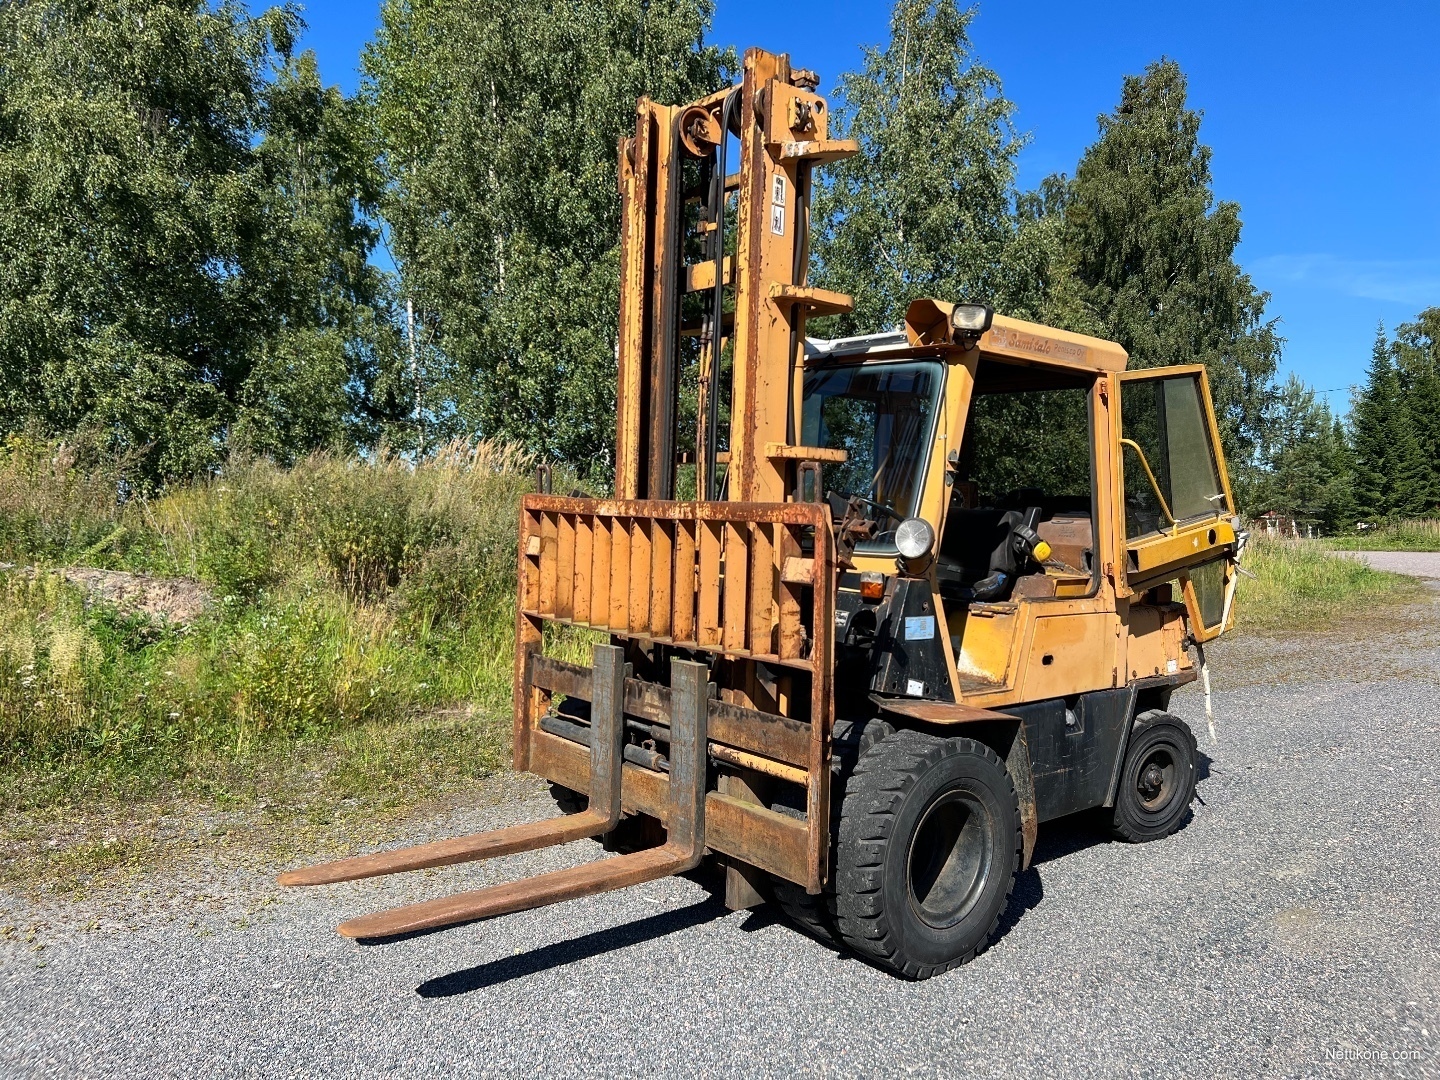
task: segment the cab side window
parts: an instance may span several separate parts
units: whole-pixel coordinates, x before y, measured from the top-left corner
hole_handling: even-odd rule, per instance
[[[1034,599],[1056,596],[1060,586],[1083,591],[1085,578],[1093,578],[1096,569],[1093,506],[1092,376],[998,361],[986,357],[979,361],[962,447],[953,464],[951,495],[935,567],[941,597],[963,603],[1005,600],[1024,582],[1022,594]],[[1048,550],[1037,559],[1031,553],[1040,549],[1027,535],[1042,541]]]
[[[1228,512],[1198,375],[1188,374],[1128,381],[1123,384],[1121,408],[1121,456],[1123,472],[1127,539],[1133,539],[1170,528],[1175,524]]]

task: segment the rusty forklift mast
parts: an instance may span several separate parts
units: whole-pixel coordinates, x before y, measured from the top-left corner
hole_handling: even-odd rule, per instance
[[[735,909],[774,900],[801,926],[905,977],[925,977],[966,961],[986,946],[1043,821],[1089,807],[1110,807],[1118,836],[1152,840],[1179,828],[1194,790],[1195,738],[1166,708],[1171,690],[1197,676],[1188,652],[1228,629],[1242,544],[1203,370],[1194,367],[1125,372],[1125,352],[1114,344],[1002,317],[983,305],[916,299],[903,332],[827,342],[806,338],[807,319],[851,310],[851,299],[807,283],[812,170],[857,151],[854,141],[831,139],[817,78],[778,55],[749,50],[739,84],[682,107],[639,101],[634,135],[619,143],[622,231],[615,499],[527,495],[521,506],[513,728],[514,766],[548,779],[564,812],[554,819],[286,872],[282,885],[315,885],[454,864],[600,836],[615,855],[561,871],[356,918],[339,926],[345,937],[382,938],[473,921],[690,871],[709,857],[724,866],[726,902]],[[1076,395],[1087,491],[981,493],[971,419],[979,400],[1022,393]],[[546,623],[603,634],[588,668],[545,655]]]
[[[706,848],[739,856],[818,891],[825,871],[831,648],[827,611],[836,578],[829,511],[817,503],[787,502],[799,470],[837,452],[794,447],[796,388],[807,316],[850,310],[850,298],[805,285],[812,169],[854,152],[855,143],[827,139],[827,108],[812,73],[791,70],[788,58],[752,49],[745,57],[742,83],[682,108],[640,101],[635,135],[621,141],[622,247],[616,474],[616,499],[599,501],[530,495],[522,507],[513,763],[589,793],[588,810],[546,821],[285,873],[282,885],[322,884],[493,857],[611,833],[625,810],[649,814],[666,824],[666,844],[516,883],[351,920],[339,928],[346,937],[381,937],[464,922],[625,886],[692,869]],[[675,502],[676,420],[681,335],[698,329],[701,339],[696,484],[709,500]],[[744,797],[706,790],[712,760],[739,774],[804,781],[809,826]],[[609,631],[616,644],[596,647],[593,668],[581,670],[542,655],[542,625],[546,620]],[[626,713],[666,728],[666,771],[625,763]],[[546,730],[542,721],[557,694],[591,703],[582,745]],[[689,292],[707,299],[700,328],[681,328],[680,299]],[[722,355],[730,366],[728,455],[720,447]],[[699,186],[682,191],[682,161],[698,162]],[[654,682],[626,676],[639,652],[644,670],[669,675]],[[737,174],[727,174],[727,144],[738,145]],[[685,264],[688,249],[703,250],[702,261]],[[727,228],[727,203],[737,203],[736,221]]]

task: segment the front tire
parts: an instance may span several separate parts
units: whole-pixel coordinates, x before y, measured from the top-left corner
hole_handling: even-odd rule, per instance
[[[859,759],[877,744],[895,733],[894,727],[884,719],[871,718],[858,721],[836,720],[832,733],[831,784],[832,809],[831,816],[832,830],[840,819],[840,808],[845,789]],[[833,884],[828,884],[821,895],[809,895],[804,887],[775,875],[771,875],[771,891],[774,900],[786,918],[799,929],[828,946],[843,947],[843,941],[836,930],[833,909]],[[832,861],[834,857],[834,835],[832,831]]]
[[[844,942],[861,956],[906,978],[925,979],[971,960],[986,948],[1007,904],[1020,862],[1022,841],[1018,798],[1005,766],[990,748],[969,738],[942,739],[916,731],[900,731],[860,757],[842,803],[835,866],[835,925]]]
[[[1170,714],[1152,710],[1137,717],[1122,766],[1113,812],[1111,828],[1114,837],[1134,843],[1147,842],[1168,836],[1180,828],[1189,817],[1191,803],[1195,795],[1197,746],[1195,736],[1185,722]]]

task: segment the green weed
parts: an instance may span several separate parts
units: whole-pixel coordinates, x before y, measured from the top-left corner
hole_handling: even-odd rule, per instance
[[[363,460],[319,454],[284,470],[264,461],[232,461],[221,475],[148,498],[117,499],[123,463],[100,463],[87,471],[61,449],[13,439],[0,452],[0,561],[36,568],[0,574],[0,808],[24,811],[175,793],[220,799],[237,774],[294,757],[323,756],[359,790],[372,783],[414,793],[426,786],[427,747],[465,744],[481,767],[492,767],[502,757],[511,691],[517,503],[530,482],[530,460],[509,446],[455,444],[416,464],[382,453]],[[209,614],[187,626],[174,626],[97,601],[46,568],[80,564],[202,581],[214,596]],[[427,728],[429,743],[389,736],[459,707],[465,711],[467,732]]]
[[[1274,629],[1288,628],[1301,635],[1319,622],[1331,620],[1349,612],[1358,613],[1368,606],[1398,602],[1415,595],[1414,579],[1373,569],[1356,560],[1331,554],[1320,542],[1272,538],[1261,535],[1252,538],[1244,557],[1244,568],[1256,576],[1241,578],[1237,598],[1237,625],[1247,628]]]

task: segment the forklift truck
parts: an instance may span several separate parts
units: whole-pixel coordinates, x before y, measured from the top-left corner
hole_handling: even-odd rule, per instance
[[[835,341],[809,337],[806,320],[851,310],[852,299],[807,281],[812,170],[857,151],[854,141],[831,139],[817,78],[782,56],[751,49],[739,84],[682,107],[639,101],[634,135],[619,144],[622,245],[614,499],[529,494],[520,507],[513,722],[514,767],[549,779],[562,813],[548,820],[285,872],[282,885],[330,883],[505,855],[589,837],[603,839],[611,856],[564,870],[351,919],[338,928],[348,938],[384,939],[483,919],[714,866],[733,909],[775,902],[801,927],[902,977],[923,979],[968,961],[988,945],[1043,822],[1102,807],[1122,840],[1157,840],[1184,824],[1196,783],[1196,738],[1167,708],[1172,692],[1203,669],[1203,646],[1233,625],[1241,533],[1202,366],[1130,370],[1118,344],[998,315],[986,304],[916,297],[900,330]],[[587,632],[594,640],[589,667],[547,655],[546,642]]]

